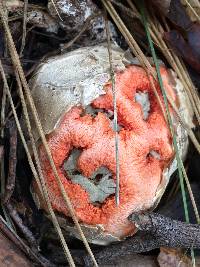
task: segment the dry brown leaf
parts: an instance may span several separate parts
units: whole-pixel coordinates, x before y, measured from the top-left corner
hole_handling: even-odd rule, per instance
[[[173,30],[169,32],[164,33],[164,37],[165,39],[176,52],[176,53],[184,59],[191,67],[199,73],[200,73],[200,25],[197,23],[195,23],[191,26],[189,31],[185,32],[187,39],[188,40],[184,39],[183,35],[178,31],[177,30]]]
[[[176,249],[166,248],[162,247],[160,250],[160,254],[158,256],[158,262],[160,267],[191,267],[192,265],[192,263],[190,259],[185,255],[183,253],[180,249]]]

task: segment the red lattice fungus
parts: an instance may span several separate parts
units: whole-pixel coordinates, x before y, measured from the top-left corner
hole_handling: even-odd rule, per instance
[[[170,133],[167,126],[160,107],[155,96],[145,72],[141,67],[135,66],[129,66],[122,72],[116,73],[116,93],[118,116],[118,120],[120,125],[119,136],[120,191],[120,205],[116,206],[114,195],[109,196],[102,204],[98,206],[91,203],[88,193],[81,185],[73,183],[66,174],[63,168],[63,163],[70,155],[72,149],[79,148],[82,150],[77,162],[77,168],[82,174],[90,179],[91,174],[100,167],[106,167],[112,174],[114,180],[115,178],[115,147],[114,132],[111,125],[111,121],[106,114],[106,111],[113,110],[113,104],[111,82],[105,85],[106,94],[99,97],[92,102],[92,107],[96,109],[101,109],[99,113],[94,117],[88,113],[84,115],[82,107],[74,107],[64,115],[58,127],[47,138],[55,163],[56,167],[66,191],[70,198],[75,210],[79,221],[88,225],[102,225],[105,231],[117,237],[121,238],[134,233],[136,227],[126,219],[132,213],[148,209],[154,205],[157,190],[161,182],[163,169],[168,165],[173,156]],[[45,178],[54,210],[62,213],[68,216],[68,212],[66,208],[43,147],[44,146],[40,146],[40,157]],[[150,100],[150,111],[146,120],[143,119],[143,112],[141,104],[135,101],[135,96],[137,92],[147,92]],[[176,96],[170,84],[169,74],[163,66],[161,72],[164,84],[168,94],[176,101]],[[158,84],[155,85],[162,100]],[[150,153],[153,151],[157,153]]]

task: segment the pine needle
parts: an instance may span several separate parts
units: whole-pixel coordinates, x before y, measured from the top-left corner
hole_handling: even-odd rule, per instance
[[[145,12],[142,6],[141,8],[142,22],[143,22],[145,29],[145,30],[152,54],[156,68],[158,79],[163,96],[165,106],[169,125],[173,140],[173,144],[176,154],[177,163],[178,167],[180,181],[183,199],[185,215],[187,219],[189,219],[188,212],[186,208],[186,201],[185,196],[186,196],[184,188],[184,182],[182,183],[183,176],[185,180],[193,207],[195,214],[197,222],[200,222],[200,218],[196,203],[193,194],[188,177],[186,172],[181,158],[178,151],[178,147],[173,127],[170,112],[169,113],[168,101],[167,96],[165,91],[160,73],[160,69],[159,69],[157,57],[155,52],[149,29]],[[191,134],[193,134],[193,132],[189,131],[190,134],[189,134],[192,140],[195,140],[195,136]],[[184,127],[184,122],[182,126]]]
[[[62,19],[60,14],[58,10],[54,1],[55,0],[50,0],[58,16],[61,21],[63,21],[63,19]]]
[[[169,109],[168,102],[162,79],[158,62],[154,47],[148,27],[147,20],[145,14],[144,3],[142,0],[141,7],[141,13],[142,19],[147,37],[155,65],[158,79],[159,83],[162,93],[165,106],[170,129],[172,136],[173,144],[175,151],[175,155],[177,162],[179,177],[182,195],[183,205],[184,206],[185,220],[188,224],[189,222],[189,216],[187,202],[183,175],[185,179],[187,176],[183,165],[183,163],[181,157],[180,157],[176,138]],[[194,267],[195,265],[195,258],[194,251],[191,247],[191,254],[193,265]],[[197,215],[197,222],[200,223],[198,211],[196,209]],[[189,184],[189,187],[191,190],[189,181],[186,179],[187,187]],[[189,191],[189,193],[192,193],[192,192]],[[192,196],[194,199],[193,195],[193,193]]]
[[[40,181],[38,177],[38,175],[32,160],[28,147],[25,140],[17,114],[15,108],[12,98],[7,82],[4,70],[0,59],[0,73],[2,77],[7,95],[12,109],[16,124],[17,128],[19,133],[26,152],[31,169],[35,179],[40,186],[41,187]],[[75,267],[75,266],[74,262],[67,245],[66,243],[60,227],[58,223],[57,219],[54,212],[53,211],[52,207],[48,206],[50,213],[52,217],[52,221],[56,230],[57,230],[59,236],[64,249],[64,252],[68,260],[71,267]],[[46,196],[46,192],[48,191],[44,190],[46,198],[45,199],[47,203],[47,204],[51,202],[46,200],[49,198],[48,197],[48,192]]]
[[[199,23],[200,21],[200,17],[197,13],[193,7],[189,2],[188,0],[184,0],[186,4],[194,15],[198,21]]]
[[[53,171],[55,178],[57,182],[65,203],[79,232],[85,246],[89,254],[90,255],[95,266],[99,266],[98,265],[92,252],[85,236],[82,230],[77,218],[69,197],[67,193],[64,188],[64,186],[61,181],[54,163],[45,135],[43,131],[41,123],[31,95],[30,90],[23,71],[16,49],[10,30],[9,26],[5,18],[5,16],[2,2],[0,0],[0,15],[5,32],[7,37],[9,49],[12,61],[19,75],[21,82],[22,85],[24,89],[27,100],[30,106],[31,111],[36,124],[37,129],[39,133],[47,155],[49,161]]]
[[[183,177],[181,159],[179,154],[178,147],[176,137],[174,131],[172,120],[169,109],[168,102],[165,90],[163,84],[162,77],[161,77],[159,64],[157,58],[152,40],[150,34],[145,14],[143,0],[142,2],[141,9],[141,13],[142,19],[147,37],[149,44],[151,52],[154,62],[157,74],[158,80],[161,90],[163,97],[164,102],[167,116],[168,122],[172,136],[173,141],[173,145],[175,150],[179,176],[181,188],[185,215],[186,222],[189,222],[189,217],[185,190],[184,181]]]
[[[116,186],[115,197],[116,205],[119,205],[120,201],[119,197],[120,183],[120,178],[119,159],[119,143],[118,128],[118,124],[117,105],[116,97],[115,80],[115,75],[113,70],[112,61],[112,55],[110,38],[110,34],[109,27],[108,23],[107,16],[105,14],[105,19],[106,31],[107,37],[108,51],[110,67],[110,74],[112,85],[113,102],[114,116],[114,123],[115,141],[115,151],[116,169]],[[105,13],[106,14],[106,10],[105,9]]]

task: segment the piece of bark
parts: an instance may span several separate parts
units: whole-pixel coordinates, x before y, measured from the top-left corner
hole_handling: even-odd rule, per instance
[[[200,248],[200,225],[192,224],[187,224],[179,221],[173,220],[169,218],[162,215],[151,213],[153,214],[137,215],[132,215],[129,219],[134,222],[140,231],[134,236],[120,243],[117,243],[105,248],[100,250],[95,253],[95,257],[97,261],[100,265],[105,264],[117,264],[119,258],[125,256],[130,255],[134,253],[139,253],[149,251],[156,248],[160,248],[161,246],[177,248]],[[86,266],[93,266],[90,259],[87,255],[84,259]]]
[[[14,243],[7,238],[0,232],[0,266],[3,267],[32,267],[33,265],[20,250],[16,247]]]

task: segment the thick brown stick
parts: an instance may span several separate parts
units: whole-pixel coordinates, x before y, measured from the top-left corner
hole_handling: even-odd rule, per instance
[[[152,234],[159,242],[162,246],[186,248],[200,248],[200,224],[188,224],[183,222],[177,221],[159,214],[151,213],[152,214],[136,215],[132,215],[129,219],[135,223],[139,230],[148,232]]]
[[[169,218],[159,214],[151,213],[152,214],[138,215],[132,215],[129,219],[135,223],[140,231],[134,236],[120,243],[114,244],[108,247],[102,249],[95,253],[95,257],[99,265],[100,264],[116,264],[120,257],[129,255],[135,253],[145,252],[163,246],[167,247],[180,248],[200,248],[200,225],[192,224],[187,224],[179,221],[173,220]],[[84,259],[86,266],[92,266],[92,265],[88,256],[87,255]]]

